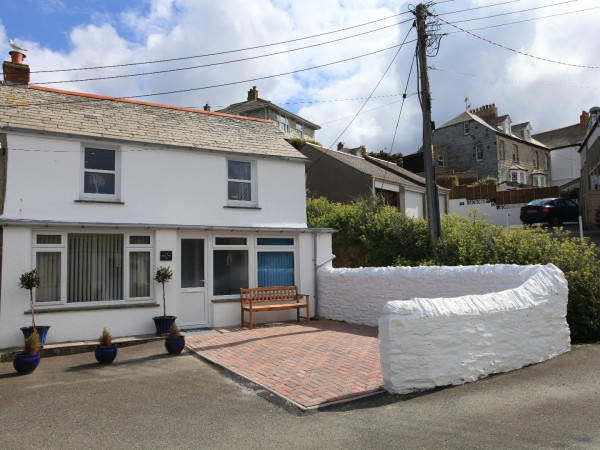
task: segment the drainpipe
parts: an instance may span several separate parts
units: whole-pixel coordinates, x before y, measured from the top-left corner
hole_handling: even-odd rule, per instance
[[[317,242],[318,234],[315,232],[313,235],[313,247],[314,279],[314,285],[315,289],[314,300],[314,314],[316,318],[318,315],[318,278],[317,273],[319,268],[324,265],[336,258],[336,255],[332,255],[325,260],[321,262],[317,262]]]

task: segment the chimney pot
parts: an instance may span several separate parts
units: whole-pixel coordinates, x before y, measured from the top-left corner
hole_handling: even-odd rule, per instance
[[[204,111],[211,111],[210,105],[209,105],[208,101],[207,101],[204,107]]]
[[[342,142],[339,142],[337,145],[337,150],[340,151],[343,149],[344,145]]]
[[[23,60],[26,56],[25,54],[15,51],[8,52],[11,56],[11,61],[4,61],[3,66],[4,83],[8,85],[28,85],[30,80],[30,70],[29,65],[23,64]]]
[[[258,98],[258,91],[256,90],[256,86],[252,86],[254,87],[252,89],[248,91],[248,101],[257,100]]]

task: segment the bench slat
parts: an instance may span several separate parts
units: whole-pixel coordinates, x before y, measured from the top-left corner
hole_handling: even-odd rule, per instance
[[[245,288],[240,288],[241,312],[241,317],[242,327],[246,323],[244,311],[248,311],[249,315],[249,319],[248,323],[251,330],[253,327],[253,311],[272,311],[292,309],[297,309],[297,320],[300,321],[300,309],[307,309],[306,320],[310,324],[309,301],[309,294],[299,294],[297,286],[271,286],[269,287]],[[300,299],[306,299],[306,302],[301,302]]]

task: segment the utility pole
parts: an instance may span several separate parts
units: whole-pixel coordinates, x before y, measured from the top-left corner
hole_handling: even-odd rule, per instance
[[[426,20],[428,13],[427,6],[423,4],[416,5],[415,13],[417,25],[418,39],[417,48],[420,71],[421,89],[421,101],[423,121],[423,140],[424,168],[426,184],[426,195],[427,217],[432,248],[435,255],[442,243],[438,188],[435,179],[435,174],[433,160],[432,128],[431,115],[431,97],[428,77],[427,54],[427,40]]]

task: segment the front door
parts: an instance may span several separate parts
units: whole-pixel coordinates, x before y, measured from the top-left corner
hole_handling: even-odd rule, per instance
[[[205,237],[186,237],[180,237],[180,302],[178,310],[178,324],[182,326],[200,325],[204,325],[208,323],[208,308],[206,290],[206,241]]]

